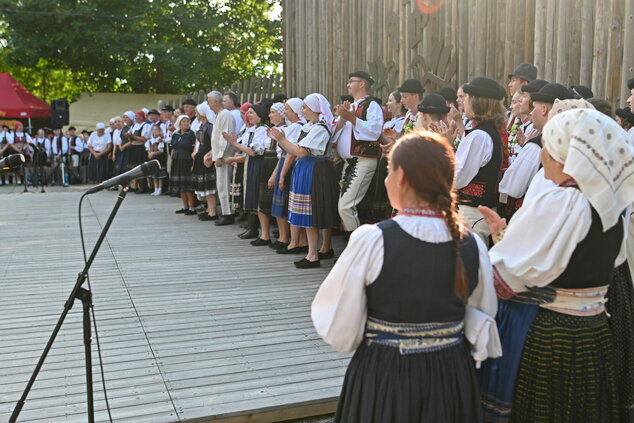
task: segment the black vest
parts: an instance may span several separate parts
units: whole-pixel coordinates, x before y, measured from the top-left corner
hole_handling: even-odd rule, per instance
[[[481,130],[487,133],[492,139],[493,149],[491,158],[485,166],[481,167],[476,175],[468,185],[459,190],[459,203],[465,205],[476,207],[480,205],[494,208],[497,204],[496,197],[498,180],[502,163],[502,145],[499,132],[494,127],[487,124],[482,124],[474,128],[466,131],[467,134],[476,130]]]
[[[532,143],[536,144],[541,148],[542,148],[542,144],[541,140],[542,136],[541,134],[537,136],[526,141],[526,143]]]
[[[380,158],[382,151],[378,140],[355,140],[354,131],[351,131],[351,148],[350,153],[352,156],[356,156],[374,158]],[[363,121],[367,120],[367,110],[374,100],[369,96],[360,102],[355,111],[355,116]]]
[[[376,280],[366,288],[368,316],[395,323],[416,323],[460,321],[464,319],[465,303],[454,293],[455,260],[454,245],[453,241],[436,244],[422,241],[408,234],[392,218],[376,224],[383,231],[384,257],[382,269]],[[461,253],[468,281],[468,293],[472,293],[478,283],[479,261],[478,248],[474,236],[470,233],[462,242]]]

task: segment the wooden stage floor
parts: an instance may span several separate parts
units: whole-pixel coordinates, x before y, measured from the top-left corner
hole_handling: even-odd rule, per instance
[[[239,226],[216,227],[193,216],[174,215],[181,202],[175,198],[128,194],[90,272],[109,401],[114,422],[182,422],[186,421],[265,422],[332,412],[349,358],[335,352],[316,335],[310,320],[310,302],[333,262],[329,259],[321,269],[297,270],[292,264],[293,257],[276,255],[267,247],[254,247],[236,237]],[[20,188],[1,186],[0,199],[0,421],[7,421],[63,308],[83,262],[77,222],[77,205],[82,191],[78,187],[50,189],[46,194],[22,194]],[[86,422],[86,407],[81,302],[77,302],[66,321],[21,414],[20,422]],[[84,201],[84,226],[89,252],[115,202],[116,192],[99,192]],[[107,421],[96,346],[93,340],[93,366],[97,421]]]

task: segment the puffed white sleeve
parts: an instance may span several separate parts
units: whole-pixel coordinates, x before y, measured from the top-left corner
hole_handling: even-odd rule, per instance
[[[363,338],[367,316],[367,306],[366,287],[376,280],[383,265],[383,237],[381,229],[373,225],[363,225],[351,234],[349,243],[320,287],[312,303],[311,310],[311,317],[317,333],[336,350],[343,353],[349,353],[359,345]]]
[[[384,121],[382,109],[376,102],[372,101],[368,107],[366,115],[366,120],[364,120],[357,118],[354,127],[355,137],[359,140],[369,140],[374,141],[378,139],[382,133]]]
[[[491,159],[493,147],[493,142],[490,136],[486,132],[476,129],[471,132],[462,139],[455,154],[456,164],[456,180],[455,185],[458,190],[468,185],[477,174],[482,166],[484,166]]]
[[[589,203],[580,191],[574,188],[563,188],[555,186],[546,189],[518,210],[509,224],[502,240],[492,247],[489,254],[493,266],[495,278],[499,296],[505,298],[527,290],[531,287],[542,287],[549,284],[564,272],[578,243],[586,237],[592,223],[591,208]]]
[[[506,171],[499,185],[499,191],[514,198],[520,198],[525,195],[532,180],[539,170],[541,148],[536,144],[531,142],[526,144]]]
[[[498,302],[493,280],[493,272],[488,249],[483,240],[478,236],[473,235],[478,247],[479,255],[479,268],[478,283],[468,299],[469,305],[478,309],[491,317],[496,317]]]

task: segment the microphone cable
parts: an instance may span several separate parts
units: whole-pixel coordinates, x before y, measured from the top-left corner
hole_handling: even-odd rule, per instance
[[[102,356],[98,334],[96,317],[95,315],[94,306],[91,306],[91,312],[96,344],[97,346],[102,385],[106,407],[110,423],[113,423],[106,387]],[[84,193],[80,199],[78,213],[80,234],[84,263],[85,264],[87,263],[87,259],[83,231],[81,213],[83,200],[89,194]],[[92,292],[89,275],[87,273],[86,278],[89,290]]]

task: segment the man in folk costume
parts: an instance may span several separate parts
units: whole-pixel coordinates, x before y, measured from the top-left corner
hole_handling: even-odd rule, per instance
[[[69,152],[69,147],[68,140],[61,132],[61,128],[57,127],[53,129],[52,149],[54,160],[53,180],[53,184],[58,183],[68,186],[68,182],[65,176],[67,164],[66,160],[67,160]]]
[[[356,100],[351,104],[345,101],[342,105],[336,106],[335,111],[339,118],[335,131],[338,155],[345,161],[340,184],[341,192],[338,204],[338,208],[344,232],[352,232],[360,225],[357,207],[367,192],[376,170],[381,151],[379,140],[381,136],[384,122],[381,106],[369,94],[370,88],[374,81],[366,71],[357,71],[350,74],[347,86],[349,94]]]
[[[418,105],[422,102],[423,94],[425,91],[421,82],[416,79],[408,79],[397,89],[401,94],[401,102],[407,110],[403,127],[402,133],[406,133],[423,125],[418,121]]]
[[[537,68],[535,65],[528,63],[521,63],[512,73],[508,74],[509,82],[507,86],[508,88],[510,98],[523,86],[536,79],[537,79]]]
[[[439,94],[434,93],[425,96],[422,102],[418,107],[421,117],[421,121],[424,128],[430,130],[445,120],[450,109],[444,97]]]
[[[84,144],[82,138],[76,135],[76,128],[72,126],[68,130],[68,138],[70,159],[69,166],[69,172],[72,176],[73,183],[79,183],[81,180],[79,169],[81,161],[81,155],[84,149]]]

